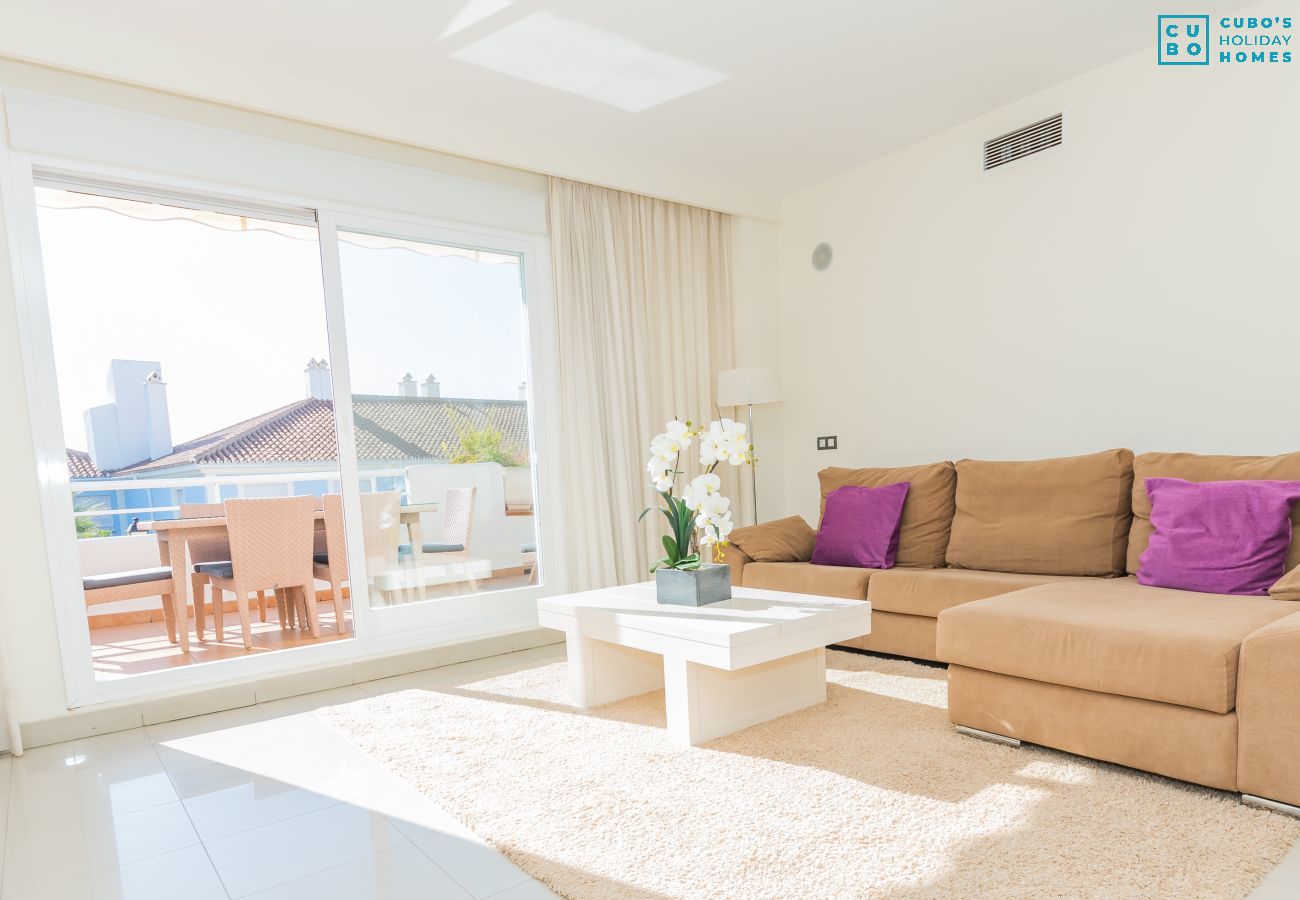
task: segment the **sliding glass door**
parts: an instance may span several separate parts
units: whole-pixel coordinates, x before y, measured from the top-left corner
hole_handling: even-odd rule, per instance
[[[486,233],[78,176],[33,173],[17,218],[32,277],[27,295],[34,423],[42,452],[42,488],[63,664],[73,706],[367,655],[397,652],[532,627],[549,555],[542,543],[537,372],[530,346],[549,343],[526,301],[545,273],[536,238]]]
[[[80,582],[85,611],[61,638],[91,660],[94,680],[103,683],[221,660],[244,659],[350,638],[352,617],[341,577],[315,579],[313,556],[325,557],[327,513],[342,486],[329,384],[318,376],[328,345],[317,232],[312,210],[222,209],[195,198],[172,198],[106,183],[42,178],[34,190],[67,482],[65,535],[75,535],[75,562],[66,573]],[[268,529],[285,546],[305,549],[268,560],[237,556],[240,540]],[[227,515],[230,501],[255,511],[258,523]],[[278,585],[299,589],[292,618]]]
[[[347,384],[347,403],[339,405],[347,476],[358,485],[352,528],[353,565],[365,566],[369,626],[380,633],[430,625],[466,624],[503,614],[542,583],[543,560],[539,536],[529,331],[526,247],[504,239],[396,222],[321,214],[327,295],[339,326],[332,335],[335,384]]]

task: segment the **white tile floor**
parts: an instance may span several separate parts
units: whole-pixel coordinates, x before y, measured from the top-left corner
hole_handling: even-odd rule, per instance
[[[1277,867],[1259,886],[1251,895],[1251,900],[1298,900],[1300,896],[1300,842]]]
[[[551,646],[129,731],[33,749],[20,759],[0,758],[0,840],[4,847],[0,897],[51,900],[218,900],[249,897],[259,900],[379,900],[383,898],[530,900],[555,896],[422,796],[311,714],[316,708],[398,690],[435,686],[564,655],[562,646]],[[1251,896],[1257,900],[1300,900],[1300,846],[1296,847]]]
[[[494,898],[514,900],[555,896],[317,718],[311,710],[391,691],[433,686],[539,660],[563,657],[563,647],[545,647],[394,678],[30,750],[21,758],[0,757],[0,838],[4,850],[0,897],[57,900],[210,900],[251,897],[260,900],[364,900],[386,898]]]

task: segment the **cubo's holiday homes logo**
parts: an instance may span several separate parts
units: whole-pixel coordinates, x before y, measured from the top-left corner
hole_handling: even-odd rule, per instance
[[[1208,66],[1213,61],[1223,64],[1267,64],[1290,63],[1292,59],[1292,18],[1273,16],[1222,16],[1212,21],[1209,15],[1179,15],[1158,15],[1158,64],[1174,66]]]
[[[1159,34],[1158,55],[1158,65],[1209,65],[1209,58],[1207,44],[1209,33],[1209,15],[1160,15],[1158,19]]]

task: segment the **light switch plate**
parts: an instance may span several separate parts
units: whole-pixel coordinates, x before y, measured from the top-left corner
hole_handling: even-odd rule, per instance
[[[817,450],[833,450],[837,449],[837,436],[817,436]]]

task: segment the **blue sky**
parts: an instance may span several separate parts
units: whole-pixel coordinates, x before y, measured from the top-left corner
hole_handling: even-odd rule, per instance
[[[104,383],[110,358],[158,360],[167,383],[173,440],[183,441],[304,397],[306,361],[329,357],[317,242],[258,231],[227,231],[185,221],[143,221],[100,209],[41,209],[40,228],[66,442],[74,448],[86,448],[82,411],[108,400]],[[431,257],[403,250],[340,244],[349,352],[354,393],[394,394],[398,380],[408,371],[420,382],[431,372],[441,381],[443,396],[513,399],[526,375],[525,321],[518,265],[481,263],[457,256]]]

